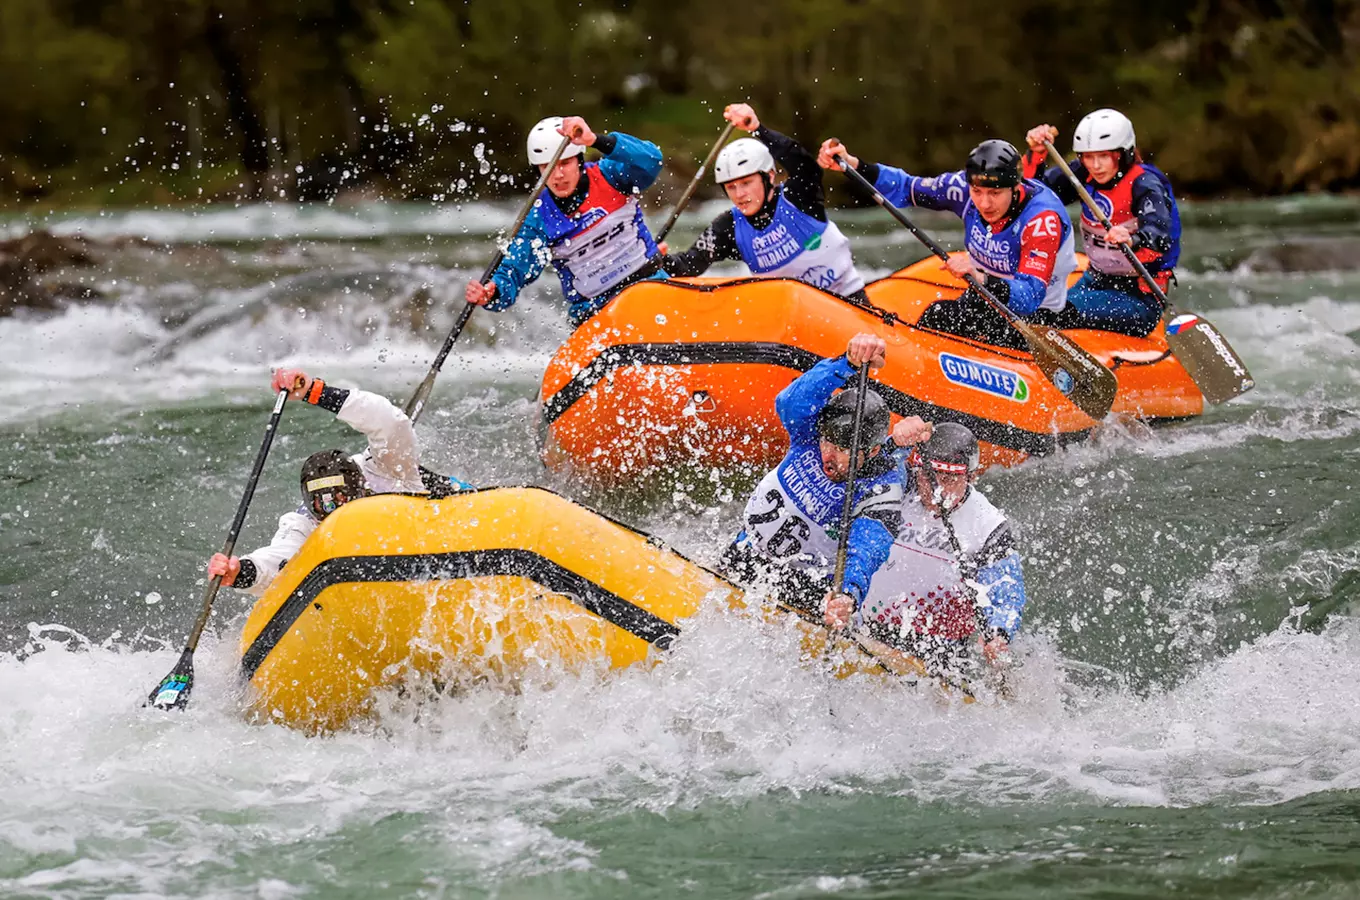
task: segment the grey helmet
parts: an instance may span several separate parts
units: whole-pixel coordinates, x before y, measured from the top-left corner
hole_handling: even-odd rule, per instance
[[[952,422],[942,422],[933,426],[932,435],[924,444],[925,461],[917,450],[912,452],[909,462],[912,467],[918,467],[927,461],[935,471],[953,474],[973,474],[978,470],[980,461],[979,444],[972,432],[965,426]]]

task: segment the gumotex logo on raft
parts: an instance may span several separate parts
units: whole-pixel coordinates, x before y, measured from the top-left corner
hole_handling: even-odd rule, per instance
[[[957,384],[1018,402],[1026,402],[1029,394],[1028,386],[1022,376],[1007,369],[949,354],[943,353],[939,356],[940,366],[945,377],[950,381]]]

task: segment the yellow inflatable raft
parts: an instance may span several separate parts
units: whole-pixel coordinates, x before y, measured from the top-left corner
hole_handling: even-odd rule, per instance
[[[386,494],[355,500],[328,516],[269,587],[247,618],[240,644],[245,710],[250,717],[314,732],[340,729],[371,712],[375,690],[422,678],[464,684],[499,678],[510,683],[536,668],[621,668],[658,659],[680,633],[682,621],[708,602],[743,608],[746,600],[738,587],[645,535],[541,488],[515,487],[467,492],[436,500],[420,496]],[[919,675],[919,663],[898,653],[871,654],[866,644],[841,641],[839,677],[861,672]],[[808,656],[821,659],[826,632],[805,624]]]

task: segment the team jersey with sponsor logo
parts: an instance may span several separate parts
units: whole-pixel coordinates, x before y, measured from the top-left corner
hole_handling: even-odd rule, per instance
[[[1086,186],[1097,206],[1114,225],[1122,225],[1134,234],[1136,254],[1152,273],[1173,269],[1179,260],[1181,228],[1179,212],[1169,181],[1161,171],[1149,164],[1135,164],[1111,186],[1101,187],[1088,179]],[[1133,276],[1138,273],[1119,247],[1106,242],[1107,229],[1083,203],[1081,221],[1085,249],[1092,268],[1108,274]],[[1142,224],[1144,219],[1151,219],[1155,213],[1165,217],[1169,249],[1162,254],[1153,246],[1140,246],[1155,232],[1151,226],[1144,230]],[[1138,235],[1140,229],[1144,231],[1142,241]]]
[[[790,436],[791,448],[779,465],[762,479],[746,505],[743,531],[736,539],[770,561],[826,581],[828,589],[838,547],[840,518],[846,494],[845,483],[832,481],[823,470],[816,420],[823,406],[855,372],[843,356],[822,361],[780,393],[775,407]],[[882,453],[866,462],[856,476],[845,569],[845,591],[858,601],[864,597],[873,574],[886,559],[900,516],[902,493],[901,475],[890,454]]]
[[[486,308],[501,311],[514,303],[523,287],[536,279],[548,263],[558,273],[573,325],[579,325],[627,285],[640,278],[664,276],[657,263],[658,249],[645,221],[636,196],[653,182],[660,170],[661,154],[656,145],[616,132],[598,139],[597,146],[607,137],[609,152],[603,161],[584,165],[585,195],[569,214],[548,190],[541,195],[511,243],[492,278],[498,288]]]
[[[1078,158],[1068,164],[1073,173],[1084,185],[1101,211],[1116,225],[1122,225],[1133,233],[1133,248],[1140,261],[1153,273],[1171,272],[1179,262],[1182,227],[1178,206],[1170,180],[1160,169],[1148,163],[1136,163],[1107,185],[1097,184]],[[1081,224],[1091,270],[1109,275],[1134,276],[1136,271],[1118,246],[1110,245],[1104,240],[1107,230],[1083,202]],[[1025,156],[1025,174],[1039,178],[1053,190],[1064,203],[1077,203],[1081,199],[1068,177],[1058,168],[1044,168],[1047,153],[1032,153]]]
[[[780,188],[777,192],[776,207],[772,221],[764,228],[758,230],[746,216],[734,211],[735,241],[742,259],[754,274],[769,277],[789,277],[843,296],[861,290],[866,282],[854,266],[849,242],[834,222],[819,220],[795,207]]]
[[[895,167],[879,164],[873,167],[875,189],[896,206],[912,206],[952,212],[962,218],[965,230],[965,248],[977,267],[990,276],[1006,280],[1010,286],[1009,308],[1021,315],[1029,315],[1041,308],[1059,312],[1066,304],[1067,278],[1076,269],[1075,242],[1071,222],[1059,198],[1045,184],[1029,178],[1021,182],[1019,208],[1013,217],[991,226],[986,222],[971,201],[965,172],[961,170],[927,178],[911,175]]]
[[[596,164],[585,167],[590,186],[586,199],[573,215],[567,215],[554,203],[542,197],[537,204],[545,237],[565,293],[593,300],[614,288],[656,256],[657,250],[636,198],[625,195],[609,184]]]

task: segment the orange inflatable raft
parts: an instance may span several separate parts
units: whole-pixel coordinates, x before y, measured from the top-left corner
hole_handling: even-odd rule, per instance
[[[774,411],[775,394],[821,359],[842,353],[850,336],[867,330],[888,341],[887,365],[877,371],[875,386],[896,417],[918,415],[930,421],[957,421],[971,428],[983,444],[983,463],[1009,465],[1087,437],[1097,423],[1073,405],[1041,374],[1031,355],[915,326],[922,312],[936,300],[956,296],[965,286],[932,257],[868,285],[869,304],[857,304],[789,279],[757,279],[644,282],[631,287],[578,329],[555,353],[543,376],[540,398],[540,433],[544,463],[604,485],[625,485],[677,466],[763,471],[777,463],[787,449],[787,437]],[[1112,413],[1151,422],[1197,416],[1203,411],[1203,396],[1168,348],[1161,325],[1147,339],[1088,329],[1065,333],[1115,371],[1119,389]]]

